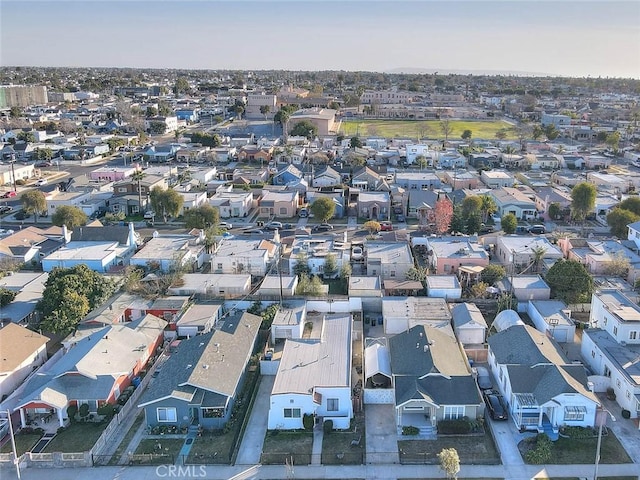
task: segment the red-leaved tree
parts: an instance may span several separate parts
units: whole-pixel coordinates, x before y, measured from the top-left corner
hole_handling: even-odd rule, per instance
[[[435,218],[434,221],[437,234],[443,234],[448,231],[450,227],[453,214],[453,204],[448,198],[442,198],[436,202],[434,209]]]

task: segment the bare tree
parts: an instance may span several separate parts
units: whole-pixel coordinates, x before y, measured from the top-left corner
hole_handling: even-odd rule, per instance
[[[448,141],[448,137],[452,132],[453,127],[452,126],[450,122],[450,120],[446,115],[440,122],[440,128],[442,132],[445,137],[445,143],[449,142]]]

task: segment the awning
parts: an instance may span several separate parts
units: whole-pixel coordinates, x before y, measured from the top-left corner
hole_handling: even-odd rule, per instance
[[[480,274],[485,268],[484,266],[474,265],[466,266],[462,265],[459,267],[459,271],[461,272],[473,274]]]

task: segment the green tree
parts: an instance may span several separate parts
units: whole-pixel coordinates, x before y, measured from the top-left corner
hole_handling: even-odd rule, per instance
[[[17,291],[13,291],[8,289],[4,287],[0,287],[0,307],[4,307],[11,303],[14,300],[18,293]]]
[[[244,113],[245,109],[244,105],[240,103],[236,103],[236,104],[233,108],[233,110],[239,120],[242,118],[242,114]]]
[[[462,233],[466,228],[465,223],[465,219],[462,213],[462,209],[460,205],[457,205],[453,208],[453,212],[451,218],[450,224],[450,228],[451,232],[458,232]],[[436,217],[436,227],[438,224],[438,217]]]
[[[51,218],[53,225],[60,226],[65,225],[70,231],[76,228],[87,224],[88,218],[86,214],[79,208],[74,206],[68,206],[64,205],[58,207]]]
[[[305,120],[306,121],[300,121],[295,124],[290,132],[291,136],[301,136],[310,139],[314,138],[317,134],[318,129],[315,125],[310,122]]]
[[[170,105],[165,101],[160,101],[158,104],[158,115],[163,117],[167,117],[173,114],[173,111]]]
[[[167,221],[169,216],[173,217],[177,217],[182,207],[184,200],[183,198],[179,193],[172,189],[165,190],[158,186],[155,186],[150,193],[150,200],[153,208],[156,214],[161,214],[165,224]]]
[[[25,213],[29,215],[34,215],[35,223],[38,223],[38,217],[40,213],[45,211],[47,207],[46,197],[42,191],[38,190],[31,190],[22,194],[20,198],[21,200],[22,207]]]
[[[619,149],[619,144],[621,137],[621,133],[617,131],[607,135],[605,142],[612,150],[613,152],[617,153]]]
[[[532,138],[537,141],[538,140],[543,136],[545,135],[544,129],[539,125],[535,125],[533,128],[532,133]]]
[[[503,231],[507,234],[511,234],[515,233],[518,222],[516,216],[512,213],[507,213],[502,217],[501,222],[501,226]]]
[[[415,160],[416,165],[422,170],[428,166],[428,161],[424,155],[418,155]]]
[[[478,233],[481,229],[481,224],[482,224],[480,215],[477,212],[466,217],[465,233],[472,235]]]
[[[572,216],[575,220],[579,222],[583,221],[590,212],[594,210],[597,193],[596,187],[592,184],[585,182],[583,182],[574,186],[571,192],[572,202],[571,206]]]
[[[626,239],[628,234],[628,225],[637,221],[640,220],[640,216],[632,211],[621,208],[615,208],[607,215],[606,219],[607,223],[610,228],[611,235],[618,237],[620,239]]]
[[[640,196],[631,196],[626,199],[617,206],[622,209],[630,211],[637,215],[640,215]]]
[[[201,229],[206,229],[219,224],[220,220],[219,208],[206,204],[205,205],[187,210],[184,214],[185,227],[188,229],[194,228]]]
[[[146,108],[145,115],[148,118],[154,117],[158,115],[158,111],[156,107],[152,106],[149,106]]]
[[[456,479],[458,474],[460,470],[460,462],[457,450],[454,448],[445,448],[437,455],[440,463],[440,469],[445,472],[447,478],[452,479]]]
[[[74,330],[79,322],[88,312],[104,303],[114,292],[117,286],[114,281],[91,270],[84,263],[71,268],[54,268],[47,279],[41,299],[35,308],[41,313],[43,319],[42,326],[44,330],[57,333],[67,334]]]
[[[479,215],[481,212],[483,200],[479,195],[472,195],[465,198],[462,203],[462,213],[465,218],[467,218],[472,215]]]
[[[342,159],[345,163],[353,168],[365,165],[367,159],[362,155],[358,154],[353,151],[349,151],[343,155]]]
[[[495,134],[496,139],[501,140],[503,140],[507,138],[508,133],[506,129],[499,129]]]
[[[23,113],[21,108],[17,106],[12,106],[10,109],[10,118],[18,118],[23,115],[21,114]]]
[[[488,221],[490,215],[491,215],[497,211],[497,206],[492,196],[484,194],[485,195],[480,195],[481,201],[481,205],[480,210],[482,214],[483,221],[486,222]]]
[[[461,138],[465,140],[467,140],[471,138],[472,136],[472,130],[468,129],[465,129],[461,135]]]
[[[481,281],[491,286],[504,277],[506,273],[504,266],[497,264],[488,264],[481,273],[480,276]]]
[[[560,299],[569,304],[589,302],[593,288],[593,278],[584,265],[578,261],[560,259],[549,270],[545,276],[545,280],[551,289],[552,296]]]
[[[298,276],[307,275],[310,273],[310,268],[308,262],[308,258],[307,253],[301,252],[296,255],[296,262],[293,269],[293,273]]]
[[[53,156],[53,152],[52,149],[47,147],[48,148],[38,148],[35,153],[36,153],[37,159],[41,161],[47,161],[51,160]]]
[[[407,271],[405,276],[406,280],[424,282],[428,275],[428,267],[414,266],[415,267],[410,267]]]
[[[361,140],[358,136],[353,136],[350,140],[350,147],[354,149],[356,148],[360,148],[364,145],[363,144]]]
[[[331,278],[335,276],[338,272],[338,266],[335,254],[329,252],[325,257],[323,269],[323,278]]]
[[[288,124],[290,117],[290,112],[287,108],[283,107],[274,115],[274,123],[278,123],[282,126],[283,130],[283,135],[286,141]]]
[[[188,81],[185,77],[178,77],[175,83],[174,88],[174,94],[178,95],[192,91]]]
[[[554,202],[549,205],[548,212],[549,217],[554,220],[558,220],[560,217],[562,211],[561,208],[560,204],[558,202]]]
[[[368,231],[370,235],[374,235],[378,233],[381,229],[381,227],[380,223],[374,220],[369,220],[363,224],[363,228]]]
[[[265,121],[267,120],[267,116],[270,112],[271,111],[271,107],[268,105],[263,105],[261,106],[260,107],[260,113],[264,115]]]
[[[320,197],[313,202],[310,207],[312,214],[322,222],[326,222],[334,216],[335,210],[335,204],[332,198],[326,197]]]
[[[209,134],[202,132],[194,132],[190,134],[191,142],[214,148],[220,146],[221,142],[220,137],[216,134]]]
[[[141,185],[142,180],[146,177],[146,173],[142,170],[137,170],[131,175],[130,179],[136,182],[138,198],[138,202],[139,212],[142,212],[143,208],[142,194]]]
[[[115,152],[118,148],[125,145],[125,141],[121,138],[118,138],[114,137],[109,139],[106,142],[109,147],[110,153],[111,153]]]
[[[558,137],[560,133],[557,129],[554,124],[549,124],[544,127],[544,133],[548,140],[554,140]]]
[[[165,122],[159,121],[151,121],[149,127],[150,133],[160,135],[165,134],[167,126]]]
[[[323,285],[319,277],[315,276],[310,277],[306,274],[301,274],[298,285],[296,289],[296,295],[306,295],[317,296],[322,295]]]

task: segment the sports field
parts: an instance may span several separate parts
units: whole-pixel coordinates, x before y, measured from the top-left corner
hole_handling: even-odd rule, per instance
[[[351,119],[342,121],[339,133],[348,137],[358,134],[362,136],[378,136],[386,138],[415,138],[444,139],[441,126],[440,120],[369,120]],[[505,139],[516,139],[517,137],[512,125],[504,121],[470,120],[449,120],[451,131],[449,135],[449,140],[459,139],[464,130],[472,130],[472,139],[481,140],[479,139],[492,140],[496,139],[496,131],[505,130],[507,135]]]

